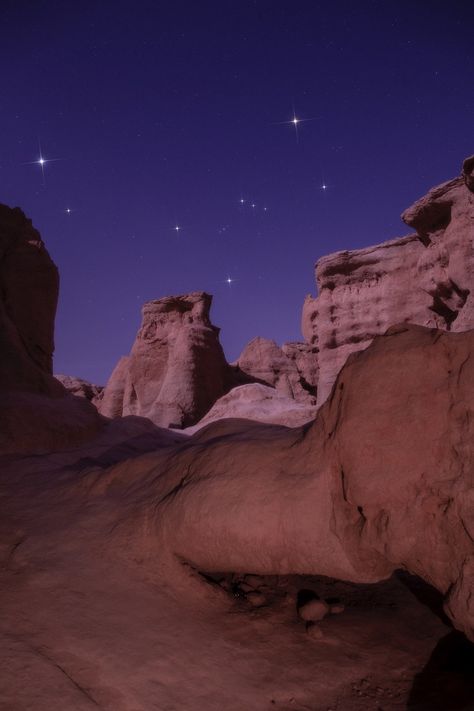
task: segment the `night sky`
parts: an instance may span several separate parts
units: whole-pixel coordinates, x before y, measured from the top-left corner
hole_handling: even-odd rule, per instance
[[[23,208],[40,232],[61,273],[61,293],[56,326],[56,371],[104,383],[120,355],[128,353],[138,328],[143,301],[201,289],[214,294],[212,321],[222,328],[221,339],[229,361],[237,357],[245,344],[256,334],[284,341],[300,339],[300,313],[305,294],[315,292],[313,266],[317,258],[332,251],[365,246],[408,233],[398,215],[430,187],[459,174],[462,159],[474,152],[474,99],[473,2],[427,0],[338,2],[292,0],[152,2],[116,0],[91,2],[0,0],[1,67],[0,116],[0,202]]]

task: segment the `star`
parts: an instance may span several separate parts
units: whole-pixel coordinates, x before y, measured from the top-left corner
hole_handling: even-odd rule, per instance
[[[241,198],[240,197],[239,203],[243,205],[245,203],[245,199]]]
[[[179,233],[179,232],[181,228],[179,225],[176,225],[173,229],[177,232],[175,233]]]
[[[321,189],[324,191],[329,187],[324,183],[321,185]]]
[[[68,215],[71,214],[72,211],[71,208],[67,207],[65,210],[65,211]]]
[[[234,278],[233,280],[230,276],[228,276],[225,281],[226,281],[229,286],[234,282]]]
[[[251,205],[252,208],[255,208],[256,206],[255,202],[254,204],[253,202]]]
[[[298,125],[302,122],[317,120],[315,118],[311,118],[303,119],[297,117],[296,112],[293,105],[293,115],[291,119],[286,121],[276,122],[279,124],[293,125],[295,130],[296,141],[299,142]]]
[[[34,161],[30,161],[24,164],[29,165],[38,165],[41,169],[43,186],[45,186],[45,173],[44,168],[47,163],[59,160],[61,159],[53,158],[49,159],[45,158],[42,152],[40,141],[38,141],[39,151],[38,158]]]

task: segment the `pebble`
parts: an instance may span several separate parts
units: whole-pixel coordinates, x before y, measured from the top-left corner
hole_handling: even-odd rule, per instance
[[[316,624],[308,624],[306,628],[306,632],[309,636],[310,638],[315,639],[320,639],[324,636],[323,632],[320,627]]]
[[[310,622],[321,621],[329,612],[330,608],[323,600],[313,599],[304,604],[298,609],[298,613],[301,619]]]
[[[262,594],[258,592],[254,591],[255,592],[249,592],[246,596],[247,601],[254,607],[258,608],[263,606],[267,604],[267,598]]]

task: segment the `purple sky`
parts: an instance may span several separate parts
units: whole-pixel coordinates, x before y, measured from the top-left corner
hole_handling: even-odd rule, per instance
[[[202,289],[214,294],[213,322],[222,328],[221,339],[228,358],[235,359],[247,341],[258,334],[281,341],[301,339],[299,323],[304,295],[315,292],[313,265],[318,256],[337,250],[364,246],[407,233],[398,214],[430,187],[459,174],[462,159],[473,152],[474,101],[473,2],[425,0],[324,2],[299,0],[129,1],[1,0],[0,202],[21,206],[38,227],[61,274],[61,294],[57,320],[55,370],[104,383],[121,354],[128,353],[139,324],[143,301]],[[59,159],[44,165],[45,186],[38,163],[40,141],[44,159]],[[293,107],[299,119],[298,142],[292,123]]]

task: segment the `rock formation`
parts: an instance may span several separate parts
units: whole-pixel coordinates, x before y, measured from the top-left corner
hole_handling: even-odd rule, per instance
[[[315,404],[295,401],[292,397],[286,397],[280,390],[258,383],[252,383],[235,387],[217,401],[206,415],[200,420],[198,424],[185,430],[187,434],[191,434],[214,421],[226,418],[241,418],[255,421],[282,425],[290,427],[297,427],[314,419],[316,412]]]
[[[142,315],[142,324],[129,356],[120,360],[105,388],[102,399],[98,406],[101,413],[109,417],[114,417],[131,414],[147,417],[159,426],[184,427],[195,424],[229,388],[232,382],[232,375],[218,338],[219,329],[211,324],[209,314],[212,297],[202,292],[195,292],[184,296],[168,297],[144,304]]]
[[[93,402],[96,398],[100,397],[103,390],[103,386],[95,385],[78,377],[59,374],[55,374],[55,378],[63,385],[68,392],[78,397],[81,397]]]
[[[59,287],[59,277],[57,269],[50,257],[38,232],[19,208],[12,209],[4,205],[0,206],[0,389],[23,388],[27,385],[30,390],[37,392],[55,391],[55,382],[51,380],[54,345],[54,323]]]
[[[137,496],[133,529],[139,532],[135,555],[144,551],[168,550],[174,559],[206,573],[225,572],[267,574],[312,573],[362,583],[381,581],[401,567],[435,586],[445,598],[445,608],[456,627],[474,639],[474,542],[473,470],[474,450],[474,332],[455,334],[404,324],[376,338],[366,351],[352,355],[339,375],[331,396],[312,424],[288,430],[255,423],[221,420],[198,432],[180,452],[151,454],[142,462],[120,465],[107,473],[107,486],[127,490],[131,481]],[[128,512],[133,504],[127,497]]]
[[[315,404],[317,373],[317,360],[314,356],[310,345],[303,343],[292,343],[284,344],[281,348],[272,340],[256,336],[245,348],[234,365],[242,376],[250,380],[271,386],[284,396],[309,405]]]
[[[401,216],[406,224],[416,230],[416,234],[359,250],[337,252],[319,260],[316,266],[317,298],[307,297],[303,308],[302,329],[306,342],[316,349],[319,369],[318,405],[326,399],[338,373],[350,353],[365,348],[373,338],[395,323],[407,322],[454,331],[461,331],[474,327],[474,310],[471,292],[474,274],[474,259],[473,250],[474,228],[473,157],[464,162],[462,175],[431,190]]]
[[[54,348],[54,325],[59,283],[58,271],[45,248],[38,232],[19,208],[12,209],[0,204],[0,452],[46,451],[80,441],[98,431],[100,420],[94,408],[71,397],[52,375],[52,359]]]

